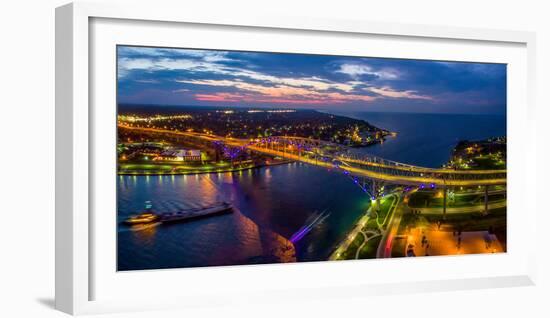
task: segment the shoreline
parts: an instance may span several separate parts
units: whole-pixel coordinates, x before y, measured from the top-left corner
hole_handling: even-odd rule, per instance
[[[237,172],[259,168],[282,165],[297,162],[293,160],[287,160],[274,163],[266,164],[262,164],[245,167],[227,169],[223,169],[212,171],[196,171],[164,172],[155,171],[151,172],[125,172],[117,171],[117,175],[122,176],[160,176],[183,175],[196,175],[205,174],[220,173]]]

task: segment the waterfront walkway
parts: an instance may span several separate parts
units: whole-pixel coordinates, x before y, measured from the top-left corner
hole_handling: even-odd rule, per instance
[[[379,219],[377,214],[373,210],[372,204],[367,211],[359,220],[343,242],[342,241],[329,258],[329,260],[336,260],[347,250],[358,235],[362,235],[364,237],[364,241],[360,245],[355,253],[355,259],[359,259],[361,251],[369,241],[380,236],[385,236],[387,232],[387,228],[391,226],[394,212],[401,202],[401,194],[397,193],[392,193],[382,198],[383,199],[388,199],[393,198],[393,201],[386,214],[383,220]],[[377,228],[367,228],[367,223],[373,218],[375,218]]]
[[[440,231],[436,229],[428,229],[416,228],[411,230],[407,238],[407,243],[405,247],[412,245],[416,256],[452,255],[469,254],[498,253],[504,252],[504,249],[494,234],[490,234],[486,231],[482,231],[462,232],[460,244],[458,242],[458,234],[447,231]],[[422,245],[423,236],[428,242]]]

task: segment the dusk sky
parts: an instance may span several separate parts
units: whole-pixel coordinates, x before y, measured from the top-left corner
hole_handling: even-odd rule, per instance
[[[171,105],[222,106],[311,108],[322,110],[353,111],[506,114],[506,66],[502,64],[468,63],[315,55],[156,48],[118,46],[118,103]]]

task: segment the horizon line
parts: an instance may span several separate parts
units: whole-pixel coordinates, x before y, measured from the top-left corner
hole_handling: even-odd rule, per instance
[[[209,108],[231,108],[254,109],[288,109],[306,111],[331,112],[356,113],[356,112],[369,113],[385,113],[408,114],[430,114],[453,115],[487,115],[506,116],[507,114],[506,109],[504,112],[492,113],[481,112],[477,113],[468,113],[446,112],[436,112],[414,111],[404,111],[388,110],[384,111],[376,110],[357,110],[353,109],[349,110],[327,109],[323,108],[300,108],[285,106],[252,106],[242,105],[238,106],[220,105],[194,105],[172,104],[141,103],[128,102],[117,102],[117,106],[142,106],[165,107],[183,107],[202,108],[200,107]]]

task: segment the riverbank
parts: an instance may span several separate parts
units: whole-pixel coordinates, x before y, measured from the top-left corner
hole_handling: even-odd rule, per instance
[[[370,205],[366,212],[356,223],[345,239],[339,243],[327,260],[363,259],[375,258],[381,240],[385,234],[399,200],[399,194],[392,193],[380,198],[380,202]]]
[[[137,169],[133,171],[118,171],[117,173],[118,175],[143,176],[168,175],[191,175],[200,174],[221,173],[236,172],[259,168],[266,167],[274,166],[292,163],[295,162],[292,160],[282,160],[268,163],[247,165],[248,166],[232,167],[227,167],[211,169],[196,170],[156,170],[152,169],[146,171]]]

